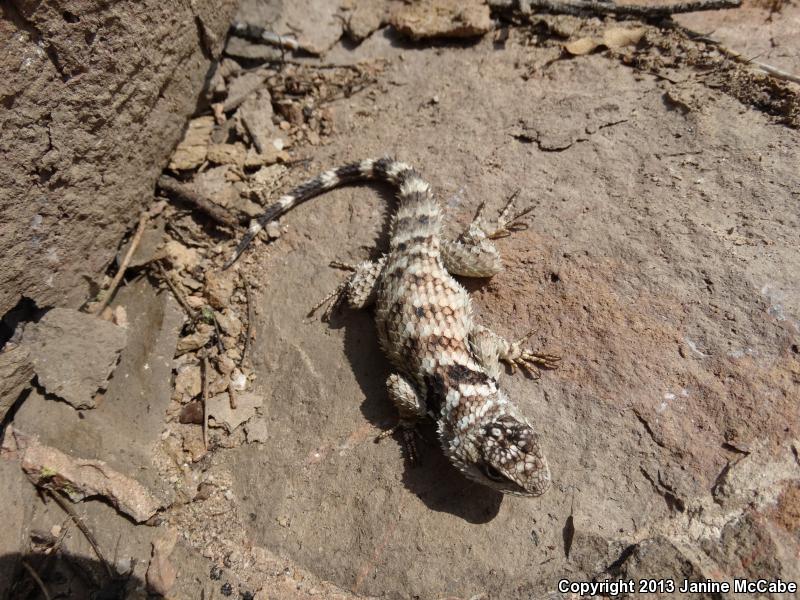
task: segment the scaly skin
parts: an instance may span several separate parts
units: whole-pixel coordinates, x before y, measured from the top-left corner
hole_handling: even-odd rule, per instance
[[[336,186],[360,180],[384,180],[398,186],[399,205],[392,222],[389,250],[380,260],[349,267],[353,272],[329,299],[334,298],[327,315],[345,298],[354,309],[375,304],[375,319],[381,347],[396,370],[386,383],[390,396],[400,414],[399,426],[409,433],[417,421],[431,416],[437,423],[440,442],[451,462],[469,478],[504,493],[525,496],[539,496],[547,490],[552,479],[534,427],[498,387],[499,361],[530,367],[555,367],[559,357],[532,353],[473,323],[470,299],[465,289],[450,274],[489,278],[502,268],[500,257],[490,239],[507,235],[520,215],[507,221],[503,210],[497,230],[486,234],[477,219],[457,241],[442,240],[442,213],[427,184],[410,166],[387,158],[362,161],[323,173],[279,199],[252,226],[226,267],[233,263],[264,226],[302,202]],[[405,435],[414,459],[413,436]]]

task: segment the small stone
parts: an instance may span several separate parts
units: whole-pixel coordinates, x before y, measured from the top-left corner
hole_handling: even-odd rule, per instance
[[[188,453],[192,461],[193,462],[197,462],[205,456],[207,452],[202,436],[202,428],[196,427],[189,430],[184,437],[183,442],[183,450]]]
[[[82,409],[95,407],[97,400],[95,394],[106,387],[109,378],[117,365],[119,354],[126,344],[127,338],[126,331],[118,326],[94,316],[67,308],[54,308],[47,312],[38,322],[28,324],[24,329],[21,346],[29,354],[40,385],[50,393],[56,395],[76,408]],[[26,365],[22,375],[27,379],[29,371]],[[3,353],[3,359],[12,354]],[[19,352],[20,358],[25,352]]]
[[[187,395],[192,398],[200,394],[202,385],[201,380],[201,370],[199,365],[186,365],[178,370],[175,380],[175,390],[182,395]]]
[[[203,116],[190,121],[183,139],[176,148],[169,166],[170,170],[189,170],[197,168],[205,160],[210,136],[214,126],[214,118],[210,116]]]
[[[216,485],[208,481],[204,481],[199,485],[197,489],[197,493],[195,497],[196,500],[205,500],[209,498],[213,494],[216,489]],[[214,577],[213,569],[212,572],[211,579],[219,579],[219,575],[216,577]]]
[[[236,369],[231,377],[231,381],[234,389],[238,391],[242,391],[246,389],[247,385],[247,376],[237,369]]]
[[[264,72],[254,71],[244,73],[232,79],[228,85],[228,96],[223,105],[223,110],[227,112],[236,108],[242,104],[245,100],[263,84],[265,77]]]
[[[302,125],[304,122],[304,117],[302,108],[299,103],[288,100],[282,100],[277,103],[278,112],[288,120],[291,124],[298,125]]]
[[[270,221],[267,225],[265,230],[268,238],[274,240],[279,238],[281,234],[280,226],[277,221]]]
[[[218,359],[217,365],[220,372],[224,375],[230,375],[235,368],[236,364],[231,358],[226,355],[221,355]]]
[[[255,394],[245,392],[236,395],[236,409],[231,409],[230,404],[230,398],[228,393],[221,393],[209,399],[208,406],[208,412],[212,420],[209,424],[215,427],[223,427],[230,433],[255,415],[256,408],[260,406],[263,402],[263,398]]]
[[[230,298],[233,292],[234,286],[233,271],[209,271],[206,275],[206,284],[205,291],[210,305],[215,308],[220,310],[228,306],[230,302]]]
[[[203,424],[203,403],[200,401],[192,401],[182,407],[179,416],[179,422],[183,424]]]
[[[490,15],[490,6],[483,0],[422,0],[414,3],[401,5],[390,16],[390,24],[400,32],[414,39],[447,38],[461,38],[481,36],[491,30],[493,25]]]
[[[275,127],[272,120],[273,114],[270,93],[266,88],[260,88],[243,102],[237,112],[258,151],[266,151],[270,142],[270,136],[274,134]]]
[[[246,156],[244,164],[245,167],[256,167],[264,165],[270,165],[280,161],[282,152],[275,148],[273,144],[267,144],[263,152],[260,152],[253,148],[249,149]]]
[[[234,144],[212,144],[208,146],[207,155],[207,161],[222,165],[233,165],[237,167],[242,167],[245,163],[247,154],[247,150],[244,144],[238,142]]]
[[[207,330],[201,331],[198,327],[198,331],[182,338],[177,342],[176,351],[179,354],[196,350],[205,346],[210,340],[212,336],[213,328],[211,331]]]
[[[164,249],[166,256],[172,265],[181,269],[189,271],[200,262],[200,257],[197,250],[187,247],[175,240],[171,240],[165,245]]]
[[[197,309],[201,308],[206,304],[205,300],[201,297],[197,296],[187,296],[186,300],[188,305],[192,308]]]
[[[235,338],[235,337],[239,336],[242,330],[242,323],[231,309],[226,309],[221,313],[217,313],[215,316],[221,330],[226,334]]]

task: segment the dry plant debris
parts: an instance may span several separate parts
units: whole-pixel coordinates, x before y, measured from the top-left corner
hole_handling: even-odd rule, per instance
[[[83,459],[69,456],[54,448],[41,445],[37,440],[16,431],[11,431],[16,445],[15,451],[21,455],[22,468],[34,484],[64,494],[74,503],[89,497],[101,496],[116,508],[138,522],[147,521],[162,507],[161,503],[139,482],[116,471],[103,461]]]

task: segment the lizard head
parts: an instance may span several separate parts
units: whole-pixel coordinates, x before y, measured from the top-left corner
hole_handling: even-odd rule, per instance
[[[530,424],[511,415],[506,414],[479,425],[471,437],[475,445],[470,453],[470,459],[462,462],[458,466],[468,478],[507,494],[530,497],[542,495],[549,487],[551,480],[549,468],[539,443],[538,435]]]

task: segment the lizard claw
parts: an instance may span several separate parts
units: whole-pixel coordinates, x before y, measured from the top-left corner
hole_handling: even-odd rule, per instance
[[[506,204],[501,211],[497,220],[497,228],[486,236],[490,239],[498,239],[510,236],[512,233],[524,230],[528,228],[528,224],[522,220],[533,210],[534,206],[530,206],[509,217],[509,214],[514,203],[520,192],[518,188],[509,198]]]
[[[557,369],[561,360],[560,356],[552,354],[534,352],[525,348],[521,348],[521,344],[531,336],[534,331],[530,331],[524,336],[512,344],[507,355],[500,359],[507,363],[511,370],[512,374],[515,373],[518,366],[525,370],[535,379],[539,379],[541,375],[540,369]]]
[[[402,436],[402,442],[404,453],[412,466],[417,466],[421,463],[417,447],[416,438],[421,436],[420,435],[413,423],[400,420],[395,425],[379,434],[374,440],[375,443],[379,443],[382,440],[392,435],[399,430]]]

